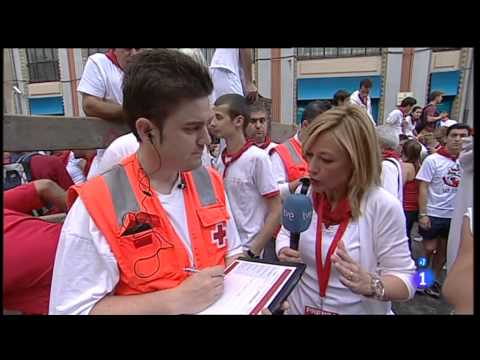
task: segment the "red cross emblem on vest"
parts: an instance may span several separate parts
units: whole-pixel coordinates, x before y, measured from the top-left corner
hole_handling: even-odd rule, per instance
[[[217,224],[215,229],[213,230],[212,231],[212,243],[216,244],[218,248],[222,248],[225,247],[226,243],[226,234],[223,223],[219,224]]]

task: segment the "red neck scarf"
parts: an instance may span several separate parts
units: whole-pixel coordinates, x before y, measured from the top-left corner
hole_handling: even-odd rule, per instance
[[[123,69],[120,65],[116,56],[113,49],[109,49],[106,54],[105,54],[110,61],[120,69],[123,71]]]
[[[339,224],[343,221],[349,219],[351,216],[351,210],[349,202],[347,196],[340,201],[339,201],[334,211],[332,211],[331,205],[327,198],[325,194],[314,193],[313,200],[313,204],[318,216],[320,213],[322,218],[322,223],[327,226]]]
[[[270,145],[271,141],[270,137],[266,136],[268,137],[265,137],[265,141],[264,142],[259,144],[254,144],[258,147],[262,149],[265,149]]]
[[[384,160],[388,158],[393,158],[397,160],[400,160],[401,158],[400,154],[397,151],[393,150],[383,150],[383,154],[382,152],[383,158]]]
[[[227,168],[245,152],[249,148],[255,144],[251,141],[247,141],[242,147],[239,151],[234,154],[227,154],[227,148],[224,149],[221,155],[223,162],[225,166],[224,175],[224,178],[226,173]],[[230,159],[226,160],[228,156]]]
[[[452,160],[452,161],[456,161],[458,157],[458,155],[456,155],[450,154],[445,146],[441,146],[437,151],[437,154],[441,155]]]

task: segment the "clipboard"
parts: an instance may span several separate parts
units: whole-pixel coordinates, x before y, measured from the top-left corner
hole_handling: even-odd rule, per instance
[[[240,257],[227,267],[224,272],[225,276],[225,292],[219,300],[203,311],[197,314],[206,315],[256,315],[260,314],[262,310],[266,308],[274,314],[280,311],[281,304],[285,301],[300,280],[307,266],[301,263],[281,262],[275,262],[264,260]],[[251,263],[258,265],[252,269],[248,264]],[[259,264],[272,265],[270,266],[264,266]]]
[[[293,262],[289,262],[269,261],[261,259],[255,259],[240,257],[239,260],[253,262],[275,265],[282,266],[295,267],[295,271],[285,284],[283,286],[279,293],[276,295],[268,307],[267,309],[273,313],[271,314],[280,313],[280,308],[283,302],[286,301],[289,296],[303,275],[306,269],[306,264],[302,263]]]

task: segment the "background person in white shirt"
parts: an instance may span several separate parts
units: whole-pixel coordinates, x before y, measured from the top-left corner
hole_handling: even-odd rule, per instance
[[[449,119],[449,115],[448,112],[444,112],[442,116],[442,117],[438,123],[438,126],[441,127],[450,127],[450,126],[455,124],[459,122],[456,121],[451,119]]]
[[[215,117],[210,123],[210,129],[215,136],[222,137],[226,140],[226,148],[220,156],[221,160],[219,171],[223,177],[226,191],[241,240],[243,248],[252,257],[260,256],[267,243],[272,239],[275,231],[280,223],[281,205],[277,183],[273,177],[270,159],[266,152],[245,139],[245,130],[249,121],[249,113],[247,101],[243,96],[236,94],[226,94],[217,99],[215,103]]]
[[[399,138],[396,131],[393,127],[386,125],[376,126],[376,132],[382,153],[382,162],[381,181],[382,187],[403,203],[403,187],[405,183],[405,179],[403,175],[405,173],[403,164],[401,160],[401,156],[398,151],[399,147]]]
[[[120,269],[129,268],[125,263],[119,264],[109,242],[87,210],[82,197],[77,198],[70,210],[63,226],[55,260],[49,312],[53,314],[179,314],[196,313],[203,310],[219,298],[223,290],[223,265],[200,268],[198,273],[187,276],[178,267],[187,262],[196,267],[197,251],[210,251],[212,244],[210,236],[202,249],[199,241],[191,239],[190,221],[197,225],[201,219],[186,219],[187,204],[192,205],[192,199],[184,195],[190,191],[181,186],[181,174],[200,167],[202,147],[210,142],[206,125],[213,115],[208,98],[213,86],[207,69],[200,66],[189,57],[176,51],[158,49],[140,54],[126,70],[124,87],[124,106],[129,125],[140,143],[136,159],[132,157],[130,163],[141,165],[135,189],[144,184],[150,192],[144,192],[146,197],[157,197],[152,199],[159,210],[151,216],[161,216],[161,222],[152,224],[154,231],[175,232],[181,245],[173,245],[178,264],[160,264],[165,270],[152,280],[169,281],[174,284],[183,279],[178,286],[159,289],[152,285],[149,291],[127,295],[117,295],[118,284],[128,285],[134,288],[142,281]],[[226,222],[227,248],[225,254],[226,265],[243,252],[227,200],[217,208],[217,213],[227,217]],[[123,191],[118,194],[111,194],[113,200],[126,201]],[[124,253],[134,251],[132,244],[128,245],[127,235]],[[132,174],[122,188],[132,187]],[[108,208],[108,204],[98,203],[100,207]],[[143,248],[145,255],[153,248]],[[168,257],[175,256],[169,249]],[[147,201],[140,210],[152,202]],[[202,225],[207,228],[215,223]],[[105,210],[105,216],[113,216]],[[193,248],[194,240],[199,248]],[[98,177],[89,181],[100,181]],[[164,274],[170,275],[166,280]]]
[[[212,58],[210,66],[210,72],[214,86],[214,90],[212,94],[212,104],[222,95],[235,93],[246,97],[249,103],[255,102],[257,98],[258,92],[257,88],[253,81],[252,68],[252,48],[217,48]]]
[[[99,160],[95,169],[89,173],[89,178],[107,171],[123,159],[129,156],[137,151],[139,147],[138,139],[132,133],[128,133],[114,140],[103,153],[101,159]],[[201,65],[207,67],[206,62],[200,49],[192,48],[183,48],[178,50],[191,57]],[[202,165],[206,167],[212,166],[212,157],[209,153],[207,147],[205,146],[202,156]]]
[[[331,109],[318,117],[311,124],[302,138],[302,148],[309,167],[311,182],[311,194],[314,210],[310,227],[300,235],[299,250],[290,249],[290,233],[283,226],[277,239],[277,252],[280,260],[305,262],[307,268],[301,280],[288,299],[292,314],[391,314],[391,301],[406,301],[415,295],[414,275],[415,266],[410,254],[405,228],[405,220],[401,204],[380,186],[380,159],[379,146],[374,127],[365,111],[355,106]],[[331,269],[327,264],[331,258]]]
[[[365,79],[360,82],[359,90],[352,93],[349,98],[350,99],[350,103],[361,107],[367,112],[369,117],[374,125],[377,125],[373,118],[372,111],[371,99],[369,95],[371,89],[373,85],[372,81],[369,79]]]
[[[418,105],[415,105],[411,110],[409,114],[405,117],[405,127],[404,125],[405,132],[404,134],[409,137],[413,137],[418,135],[417,134],[415,128],[417,123],[420,119],[422,112],[422,107]]]
[[[406,97],[401,103],[398,108],[389,113],[389,114],[385,120],[384,125],[388,125],[393,127],[396,131],[397,137],[401,134],[406,134],[407,130],[407,124],[405,120],[406,115],[410,112],[412,108],[417,102],[415,98],[411,97]]]
[[[420,181],[419,188],[419,232],[422,237],[425,251],[437,279],[439,278],[446,259],[447,240],[450,227],[450,221],[453,214],[456,195],[461,181],[462,171],[458,156],[462,148],[463,139],[469,135],[469,126],[464,124],[457,124],[448,128],[446,146],[438,149],[436,153],[429,156],[425,159],[417,175],[416,179]],[[425,293],[434,297],[440,297],[441,285],[437,280],[430,288],[425,289]]]
[[[255,143],[256,146],[266,151],[267,154],[269,154],[270,150],[278,145],[277,143],[271,141],[271,139],[268,133],[270,128],[271,123],[271,119],[270,119],[263,103],[259,102],[250,105],[249,108],[250,116],[250,120],[245,131],[246,139]]]
[[[100,53],[94,54],[89,57],[87,61],[77,90],[82,96],[82,104],[83,110],[87,116],[96,117],[117,122],[121,122],[125,121],[125,115],[122,108],[123,98],[122,89],[122,85],[124,70],[133,55],[140,51],[140,48],[111,48],[106,54]],[[91,178],[97,174],[97,167],[104,152],[104,149],[99,149],[92,163],[87,179]]]

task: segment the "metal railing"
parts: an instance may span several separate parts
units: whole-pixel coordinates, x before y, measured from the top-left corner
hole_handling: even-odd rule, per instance
[[[376,56],[381,55],[382,48],[297,48],[296,51],[297,59],[300,60],[318,59],[329,58],[352,57],[365,56]]]

